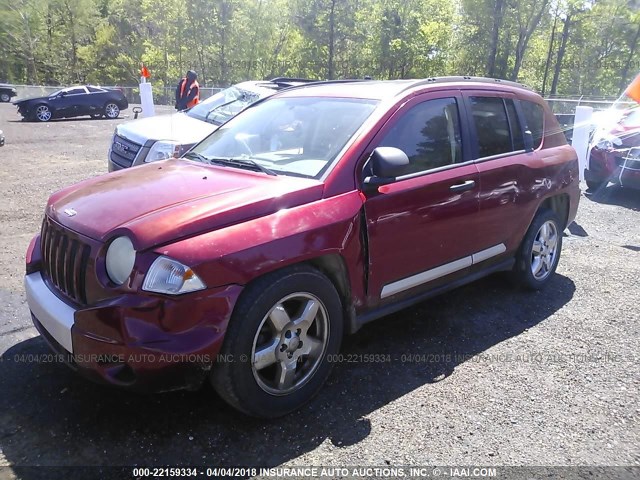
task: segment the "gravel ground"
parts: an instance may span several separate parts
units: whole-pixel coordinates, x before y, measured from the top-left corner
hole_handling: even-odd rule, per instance
[[[12,468],[33,465],[330,465],[625,465],[640,466],[639,339],[640,193],[611,186],[592,196],[583,196],[576,222],[568,230],[557,275],[544,293],[517,292],[503,276],[497,275],[370,324],[343,343],[343,354],[354,361],[339,363],[321,394],[307,408],[279,420],[263,421],[247,418],[228,407],[207,387],[202,392],[140,395],[92,385],[61,365],[29,361],[49,350],[31,325],[22,287],[24,253],[31,237],[39,228],[46,199],[57,188],[106,171],[106,153],[114,126],[120,121],[67,120],[41,124],[21,123],[12,105],[0,104],[0,127],[7,136],[7,146],[0,148],[0,305],[0,467],[0,478],[32,475]],[[359,354],[388,354],[391,361],[380,363],[358,362]]]

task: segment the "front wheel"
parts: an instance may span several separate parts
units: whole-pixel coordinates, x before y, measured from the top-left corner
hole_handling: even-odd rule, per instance
[[[339,352],[343,329],[342,307],[340,297],[330,280],[318,271],[309,267],[296,267],[270,274],[250,285],[240,298],[229,323],[219,361],[214,366],[212,373],[212,383],[219,395],[238,410],[257,417],[270,418],[281,416],[297,409],[307,402],[320,390],[331,370],[330,356]]]
[[[109,103],[105,106],[104,111],[104,116],[109,119],[114,119],[118,118],[120,111],[119,106],[114,103]]]
[[[555,271],[559,261],[562,245],[562,231],[560,222],[554,212],[550,210],[542,210],[536,215],[523,240],[517,256],[514,271],[516,281],[521,285],[529,289],[538,290],[546,285]]]
[[[38,105],[35,110],[34,115],[34,116],[37,121],[44,122],[48,122],[52,117],[52,113],[48,106],[46,105]]]
[[[9,94],[5,93],[1,93],[3,94],[0,94],[0,101],[5,102],[9,102],[11,98]]]

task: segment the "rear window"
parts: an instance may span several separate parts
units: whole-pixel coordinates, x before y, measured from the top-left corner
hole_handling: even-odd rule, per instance
[[[542,106],[533,102],[521,100],[521,104],[528,130],[530,131],[533,137],[533,148],[536,149],[541,145],[543,136],[544,116],[544,111]]]
[[[512,140],[513,144],[513,150],[515,151],[524,150],[523,130],[520,123],[515,106],[513,101],[509,99],[505,99],[505,103],[507,110],[508,118],[511,129]]]
[[[509,123],[503,100],[502,98],[494,97],[471,97],[471,109],[478,139],[479,158],[507,153],[513,151]]]

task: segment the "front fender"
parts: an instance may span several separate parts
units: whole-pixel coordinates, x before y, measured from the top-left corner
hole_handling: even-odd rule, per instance
[[[329,254],[339,254],[345,262],[353,295],[359,297],[364,288],[363,272],[364,268],[360,217],[363,201],[358,190],[288,209],[284,209],[272,214],[220,229],[158,248],[155,253],[169,256],[193,268],[209,288],[232,284],[245,285],[255,278],[281,268]]]

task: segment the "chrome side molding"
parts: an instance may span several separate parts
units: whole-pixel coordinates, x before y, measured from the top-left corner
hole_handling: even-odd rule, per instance
[[[450,274],[491,258],[506,252],[506,247],[504,243],[501,243],[468,256],[400,280],[384,285],[381,294],[382,299]]]

